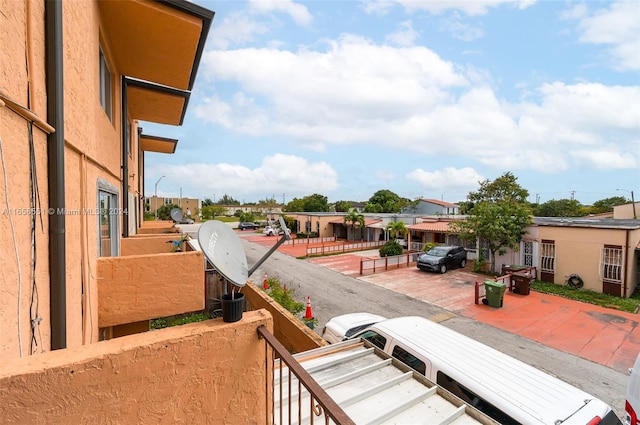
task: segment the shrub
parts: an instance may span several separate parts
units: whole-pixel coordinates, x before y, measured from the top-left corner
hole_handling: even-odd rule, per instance
[[[433,242],[429,242],[425,244],[422,249],[422,252],[427,252],[436,246],[437,246],[437,244]]]
[[[293,289],[284,289],[281,285],[278,279],[271,277],[267,280],[269,288],[266,292],[279,304],[295,316],[305,310],[305,306],[303,303],[295,301],[293,297],[294,291]]]
[[[403,247],[399,243],[394,240],[389,240],[391,241],[387,241],[379,251],[381,257],[400,255],[403,253]]]

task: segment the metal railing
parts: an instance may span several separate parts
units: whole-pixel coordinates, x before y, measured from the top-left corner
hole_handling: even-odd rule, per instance
[[[360,275],[364,275],[366,273],[371,273],[375,274],[377,272],[404,267],[408,267],[417,263],[417,257],[422,253],[418,252],[414,252],[412,253],[403,254],[396,256],[388,256],[377,259],[361,259],[360,264]]]
[[[324,255],[334,253],[342,253],[346,252],[359,251],[378,248],[384,245],[385,241],[371,241],[367,242],[362,242],[348,243],[336,245],[325,245],[314,247],[307,247],[306,252],[306,256],[317,255]]]
[[[257,330],[259,337],[265,340],[267,356],[265,363],[266,381],[266,419],[265,423],[277,425],[292,424],[314,424],[316,417],[326,425],[333,423],[340,425],[356,425],[344,411],[325,391],[276,338],[268,330],[265,326],[259,326]],[[271,365],[272,375],[267,374]],[[273,412],[269,418],[269,411]]]
[[[283,245],[289,245],[293,246],[300,245],[307,245],[324,243],[337,242],[337,236],[329,236],[331,237],[326,237],[304,238],[293,238],[283,243]]]

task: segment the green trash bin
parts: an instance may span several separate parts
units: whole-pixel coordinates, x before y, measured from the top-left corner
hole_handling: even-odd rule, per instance
[[[507,285],[505,283],[489,280],[485,281],[486,297],[489,306],[497,308],[501,308],[503,305],[503,300]]]

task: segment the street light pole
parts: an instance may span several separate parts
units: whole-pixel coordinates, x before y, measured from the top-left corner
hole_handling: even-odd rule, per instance
[[[618,191],[622,191],[627,192],[631,194],[632,205],[633,213],[633,219],[637,219],[636,210],[635,204],[634,193],[631,189],[631,191],[623,189],[615,189]]]
[[[158,184],[161,180],[161,179],[165,177],[163,174],[157,181],[156,180],[154,193],[155,203],[155,220],[157,221],[158,217],[157,208],[158,210],[157,203],[157,188]]]

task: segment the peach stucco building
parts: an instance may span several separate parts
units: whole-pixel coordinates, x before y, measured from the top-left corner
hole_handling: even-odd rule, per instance
[[[213,18],[213,12],[187,2],[115,1],[60,2],[3,0],[0,21],[2,44],[0,67],[0,134],[2,138],[3,200],[0,228],[3,243],[0,248],[4,283],[0,289],[1,308],[0,360],[25,356],[31,353],[92,343],[104,336],[103,316],[99,315],[103,258],[119,257],[142,224],[145,152],[173,152],[176,141],[143,133],[139,120],[181,126],[208,31]]]
[[[168,222],[144,223],[144,155],[150,152],[172,154],[178,140],[145,133],[140,121],[181,126],[214,13],[186,0],[86,0],[82,1],[0,0],[0,212],[0,423],[135,423],[212,422],[232,424],[267,423],[271,413],[265,389],[271,367],[266,361],[270,348],[258,338],[257,327],[273,333],[291,351],[320,346],[320,340],[247,285],[245,292],[250,311],[237,323],[224,323],[222,319],[148,332],[151,319],[204,310],[205,300],[206,263],[201,251],[170,252],[176,229]]]

